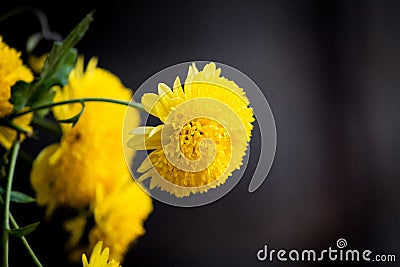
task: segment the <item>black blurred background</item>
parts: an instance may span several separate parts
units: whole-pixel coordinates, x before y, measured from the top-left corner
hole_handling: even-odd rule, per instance
[[[400,1],[189,1],[177,0],[173,1],[107,1],[61,1],[28,3],[17,2],[0,4],[1,13],[24,4],[39,8],[47,14],[51,29],[65,36],[86,14],[95,9],[94,21],[87,34],[77,46],[82,55],[99,57],[99,66],[108,69],[119,77],[127,87],[136,88],[150,76],[165,68],[178,63],[196,60],[210,60],[230,65],[245,73],[263,90],[275,117],[278,140],[275,160],[267,180],[255,193],[248,193],[247,188],[258,159],[259,133],[255,130],[251,145],[250,163],[245,176],[235,188],[223,198],[209,205],[195,208],[176,208],[154,200],[154,210],[145,224],[146,232],[126,255],[124,266],[318,266],[310,263],[257,262],[256,253],[266,244],[272,249],[323,249],[336,246],[336,239],[346,238],[349,249],[370,249],[376,254],[395,254],[400,261],[400,180],[399,143],[400,125]],[[68,266],[61,247],[65,239],[55,224],[43,223],[38,230],[27,237],[45,266]],[[0,24],[0,34],[8,44],[23,50],[27,37],[40,29],[34,15],[19,15]],[[11,243],[11,266],[31,266],[29,256],[17,239]],[[43,213],[32,205],[29,211],[14,204],[15,215],[21,223],[39,220]],[[34,156],[50,139],[23,144]],[[17,173],[15,188],[21,188],[27,180],[27,171],[22,168]],[[367,266],[396,266],[395,264],[374,262]],[[339,262],[322,262],[323,266],[346,265]]]

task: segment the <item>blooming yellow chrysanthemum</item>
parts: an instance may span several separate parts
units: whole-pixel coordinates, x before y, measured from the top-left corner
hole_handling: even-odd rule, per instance
[[[103,251],[102,248],[102,241],[99,241],[95,246],[91,254],[89,261],[88,262],[87,258],[85,254],[82,255],[82,259],[83,267],[120,267],[119,263],[117,261],[113,260],[109,260],[109,249],[107,246]]]
[[[145,94],[142,98],[142,104],[149,113],[159,118],[164,124],[154,127],[140,127],[132,130],[133,137],[128,141],[128,146],[137,150],[153,150],[137,170],[143,174],[138,181],[143,181],[151,176],[150,189],[157,187],[179,197],[187,196],[191,193],[204,192],[225,182],[235,169],[240,168],[250,139],[254,117],[245,93],[236,83],[221,76],[221,69],[217,69],[215,63],[209,63],[200,72],[193,63],[189,68],[185,82],[182,86],[178,76],[175,80],[172,91],[165,83],[160,83],[158,87],[158,94]]]
[[[112,258],[122,262],[124,256],[127,252],[130,246],[141,236],[146,232],[142,224],[149,216],[153,208],[151,199],[133,180],[129,180],[125,185],[113,192],[105,195],[100,186],[96,192],[96,201],[91,206],[90,210],[93,214],[95,223],[88,233],[89,242],[88,246],[79,245],[87,224],[87,218],[85,214],[81,214],[69,220],[64,223],[65,228],[71,235],[66,247],[70,250],[69,258],[73,263],[80,257],[83,251],[91,251],[98,241],[102,241],[105,245],[111,249],[111,253]]]
[[[92,102],[86,103],[86,107],[77,124],[73,127],[68,124],[63,125],[63,135],[60,143],[51,145],[44,149],[34,161],[31,174],[31,183],[36,192],[37,204],[47,207],[47,215],[51,214],[55,207],[62,205],[74,207],[85,207],[94,202],[96,189],[99,185],[106,193],[113,191],[129,180],[129,172],[125,160],[121,140],[121,131],[126,109],[125,106],[109,103]],[[58,90],[54,101],[85,97],[103,97],[129,101],[131,97],[131,91],[123,85],[115,75],[97,66],[97,60],[92,58],[84,72],[84,60],[81,56],[77,62],[75,69],[71,72],[68,83],[64,88]],[[81,109],[81,104],[60,106],[53,109],[54,116],[58,119],[68,119],[79,113]],[[130,112],[134,117],[130,119],[134,125],[138,123],[138,113]],[[132,157],[133,153],[126,156]]]
[[[75,126],[63,125],[63,135],[60,143],[50,145],[43,149],[33,163],[31,174],[31,182],[36,194],[37,204],[47,207],[47,216],[51,215],[55,208],[62,205],[87,211],[65,222],[64,227],[71,234],[66,246],[70,253],[70,260],[77,261],[77,255],[81,256],[85,241],[81,240],[87,224],[87,217],[90,212],[94,214],[95,224],[89,233],[89,247],[93,248],[101,239],[111,250],[112,258],[121,261],[129,246],[134,240],[144,233],[143,222],[152,211],[152,202],[150,197],[132,180],[124,157],[122,144],[128,140],[121,141],[123,120],[125,116],[126,107],[110,103],[91,102],[86,104],[85,110]],[[97,67],[97,59],[91,59],[84,71],[84,60],[81,56],[77,62],[75,69],[71,72],[68,83],[64,88],[58,89],[55,101],[88,97],[99,97],[123,100],[130,100],[131,92],[128,88],[124,87],[119,79],[108,71]],[[80,103],[75,105],[61,106],[53,109],[54,116],[58,119],[68,119],[79,113],[81,109]],[[129,122],[134,125],[138,125],[138,112],[130,112]],[[129,161],[133,158],[134,152],[125,156]],[[98,266],[93,259],[93,266]],[[91,206],[91,211],[87,210]]]
[[[11,94],[11,87],[18,81],[32,82],[33,76],[30,69],[23,65],[21,58],[21,53],[15,49],[10,47],[5,43],[3,41],[0,35],[0,118],[9,115],[13,109],[13,105],[9,101]],[[11,146],[16,137],[16,132],[9,128],[0,125],[0,144],[8,150]],[[21,127],[25,130],[30,131],[31,129],[29,126],[32,117],[31,113],[27,115],[22,116],[13,120],[13,122]]]
[[[131,179],[127,184],[111,194],[106,195],[100,190],[97,191],[97,200],[93,207],[95,223],[95,227],[89,232],[89,240],[91,248],[101,239],[110,249],[110,256],[120,262],[122,262],[124,256],[129,248],[138,237],[142,236],[145,232],[143,224],[153,209],[151,198]]]

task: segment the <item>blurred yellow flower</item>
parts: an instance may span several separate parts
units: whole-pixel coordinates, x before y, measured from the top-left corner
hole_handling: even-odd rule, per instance
[[[130,133],[134,136],[128,141],[128,146],[136,150],[153,150],[137,170],[143,174],[138,181],[143,181],[151,176],[150,189],[157,187],[178,197],[188,196],[192,193],[204,192],[225,182],[235,169],[240,168],[250,139],[254,117],[245,93],[236,83],[221,76],[221,69],[217,69],[215,63],[209,63],[199,72],[194,63],[189,68],[187,77],[183,86],[178,76],[173,85],[173,91],[164,83],[158,84],[158,94],[145,94],[141,101],[146,111],[157,117],[164,123],[156,127],[138,127]]]
[[[88,214],[80,214],[64,223],[64,228],[71,234],[66,247],[69,251],[69,259],[73,262],[77,261],[83,251],[90,251],[100,241],[110,248],[112,258],[122,262],[124,256],[137,239],[145,233],[143,224],[150,214],[153,208],[152,200],[132,179],[123,186],[112,193],[106,194],[99,187],[96,193],[96,201],[91,206],[90,211],[94,217],[94,225],[90,230],[88,235],[89,241],[88,246],[80,245],[87,223]]]
[[[85,212],[65,222],[63,227],[71,234],[66,246],[69,251],[71,261],[77,261],[85,248],[82,239],[90,212],[94,216],[95,224],[89,233],[88,248],[94,248],[94,254],[99,255],[98,241],[102,241],[110,248],[112,258],[121,261],[131,243],[140,236],[144,234],[143,222],[148,216],[152,210],[152,200],[132,179],[124,157],[122,144],[126,144],[127,140],[121,140],[126,107],[110,103],[91,102],[86,104],[83,114],[75,125],[62,125],[63,134],[60,143],[49,145],[41,151],[33,163],[30,180],[36,193],[36,198],[38,205],[47,207],[46,216],[49,217],[58,206],[69,206]],[[75,69],[71,72],[68,83],[64,88],[58,88],[55,101],[59,101],[87,97],[102,97],[129,101],[131,97],[131,92],[128,88],[124,87],[119,79],[108,71],[97,67],[97,59],[92,58],[84,71],[84,57],[79,57]],[[79,113],[82,109],[81,104],[53,107],[53,114],[57,120],[70,118]],[[97,264],[105,264],[102,257],[92,255],[90,262],[83,258],[84,266],[115,266]],[[129,122],[137,126],[139,118],[138,112],[130,112]],[[133,151],[129,154],[124,153],[130,163],[134,155]]]
[[[87,258],[85,254],[82,255],[82,259],[83,267],[120,267],[119,263],[117,261],[113,260],[109,260],[109,249],[107,246],[103,251],[102,248],[102,243],[100,240],[95,246],[91,254],[89,261],[88,262]]]
[[[56,207],[59,205],[58,193],[55,189],[55,184],[57,180],[54,174],[54,166],[51,165],[49,159],[55,152],[59,148],[59,144],[53,144],[44,148],[38,155],[34,161],[33,164],[30,176],[30,180],[33,188],[36,192],[36,203],[40,206],[46,206],[46,212],[47,216],[51,215]]]
[[[100,186],[105,193],[110,193],[131,179],[124,157],[121,138],[123,121],[126,110],[125,106],[108,103],[93,102],[86,103],[86,107],[77,124],[73,127],[69,125],[62,125],[63,135],[59,144],[53,144],[43,150],[34,162],[31,174],[31,182],[36,194],[39,205],[47,206],[47,215],[50,216],[56,206],[63,205],[74,207],[85,207],[94,202],[96,188]],[[84,72],[84,60],[81,56],[77,62],[75,69],[71,72],[68,83],[65,87],[57,90],[55,101],[86,97],[104,97],[129,101],[131,97],[131,91],[123,85],[117,77],[104,69],[98,68],[96,59],[91,59]],[[58,119],[67,119],[79,113],[81,104],[72,105],[60,106],[53,109],[54,116]],[[138,112],[131,112],[136,117],[130,118],[134,126],[138,124]],[[133,153],[126,156],[132,157]]]
[[[33,78],[33,75],[29,69],[23,65],[21,58],[21,53],[15,49],[10,47],[2,40],[2,36],[0,36],[0,118],[8,115],[13,111],[13,106],[9,101],[11,94],[11,87],[18,81],[32,82]],[[0,125],[0,144],[8,150],[12,145],[13,141],[16,137],[16,132],[9,128]],[[15,119],[12,121],[27,131],[31,131],[31,127],[29,125],[32,117],[31,113]]]
[[[124,186],[110,194],[106,195],[100,190],[97,191],[97,200],[93,207],[94,212],[95,226],[89,233],[89,240],[91,248],[101,239],[110,249],[110,255],[116,260],[121,262],[129,247],[138,238],[145,233],[143,222],[147,219],[153,208],[151,199],[132,179]]]

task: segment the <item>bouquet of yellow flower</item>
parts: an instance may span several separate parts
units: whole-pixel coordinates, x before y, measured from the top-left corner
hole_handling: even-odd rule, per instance
[[[56,209],[60,207],[67,207],[75,209],[78,215],[64,222],[64,226],[70,237],[65,247],[72,262],[83,261],[83,266],[118,266],[131,244],[144,233],[143,223],[152,210],[152,200],[131,178],[124,156],[130,161],[134,155],[133,149],[130,155],[123,154],[120,139],[122,126],[127,106],[141,107],[130,102],[132,90],[124,86],[117,76],[104,69],[97,67],[97,58],[91,58],[85,67],[84,56],[79,54],[74,47],[86,32],[94,16],[91,12],[78,24],[64,40],[55,42],[52,50],[40,57],[31,57],[27,64],[22,61],[20,52],[10,46],[0,36],[0,143],[5,150],[2,164],[1,203],[4,208],[3,216],[2,237],[3,266],[8,266],[9,238],[16,236],[21,239],[37,266],[42,266],[28,242],[25,236],[36,229],[38,222],[20,227],[10,211],[10,202],[35,202],[46,209],[46,219],[50,219]],[[43,148],[32,164],[30,183],[36,194],[34,198],[23,193],[12,190],[13,177],[22,141],[27,138],[35,137],[35,126],[50,127],[60,134],[59,143],[55,143]],[[130,122],[137,125],[139,121],[138,111],[131,112]],[[89,263],[86,255],[93,251]],[[84,239],[84,232],[89,226],[89,232]],[[95,225],[88,225],[88,220],[93,220]],[[102,252],[103,244],[106,248]]]
[[[28,203],[34,202],[45,210],[44,220],[50,220],[60,208],[74,209],[74,215],[63,221],[63,227],[69,237],[64,248],[71,263],[78,263],[84,266],[120,266],[129,249],[145,231],[143,224],[153,210],[152,197],[155,189],[177,199],[184,199],[196,194],[204,194],[224,184],[235,171],[241,168],[250,141],[254,118],[253,110],[244,90],[235,83],[221,75],[221,70],[212,61],[199,70],[194,63],[188,66],[187,76],[182,85],[179,75],[170,86],[164,83],[158,83],[158,93],[144,93],[140,103],[132,100],[132,89],[125,86],[117,76],[97,65],[98,59],[94,57],[85,61],[84,55],[79,54],[75,46],[85,34],[93,18],[93,13],[89,13],[64,39],[55,41],[51,50],[39,56],[29,55],[27,63],[23,62],[20,52],[10,46],[0,37],[0,143],[4,151],[1,167],[0,200],[3,210],[2,239],[3,267],[8,266],[9,240],[12,236],[19,237],[36,265],[43,266],[25,236],[35,230],[39,222],[20,227],[10,211],[10,202]],[[13,180],[21,145],[28,138],[37,138],[37,130],[47,128],[58,136],[58,141],[47,145],[33,159],[30,171],[29,183],[36,195],[29,196],[12,188]],[[157,126],[139,126],[140,119],[139,110],[145,111],[163,122]],[[132,161],[138,151],[150,151],[137,169],[138,178],[131,168]],[[28,41],[29,53],[38,44],[38,35],[33,35]],[[211,200],[202,200],[203,205]]]

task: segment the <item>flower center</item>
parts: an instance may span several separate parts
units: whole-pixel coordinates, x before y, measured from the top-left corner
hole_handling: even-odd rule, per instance
[[[196,118],[185,124],[182,128],[179,135],[179,143],[181,152],[186,159],[191,160],[198,160],[202,154],[201,149],[204,153],[211,154],[213,147],[219,144],[224,141],[229,141],[229,138],[227,134],[225,129],[217,122],[213,120],[206,118]],[[212,142],[203,142],[205,139],[212,140]]]
[[[229,164],[231,155],[231,141],[229,135],[224,127],[216,121],[208,118],[195,118],[184,124],[178,133],[179,151],[172,148],[176,146],[166,146],[164,151],[158,151],[149,155],[154,166],[161,177],[176,185],[188,187],[198,187],[206,185],[213,182],[221,176],[226,170]],[[173,163],[166,158],[166,153],[170,159],[174,159]],[[192,168],[187,168],[185,164],[190,164]]]

